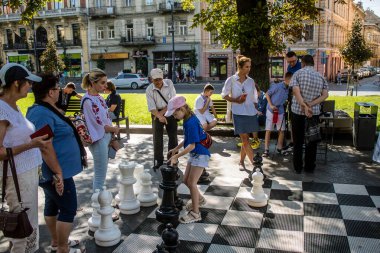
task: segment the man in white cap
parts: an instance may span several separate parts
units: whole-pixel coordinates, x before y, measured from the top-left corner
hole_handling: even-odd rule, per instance
[[[151,113],[152,121],[153,134],[154,156],[154,170],[158,169],[163,163],[164,159],[163,150],[163,129],[164,124],[169,137],[168,150],[175,148],[178,144],[177,133],[177,120],[173,116],[165,117],[164,115],[167,110],[168,101],[172,98],[176,96],[176,92],[172,81],[168,79],[163,79],[163,72],[160,68],[152,69],[150,73],[152,82],[146,89],[146,96],[148,105],[148,109]]]

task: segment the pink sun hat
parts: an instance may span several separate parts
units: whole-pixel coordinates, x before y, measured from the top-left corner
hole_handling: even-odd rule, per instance
[[[167,117],[171,116],[175,111],[177,109],[185,105],[186,104],[186,100],[185,97],[181,96],[176,96],[172,98],[168,101],[167,111],[164,116]]]

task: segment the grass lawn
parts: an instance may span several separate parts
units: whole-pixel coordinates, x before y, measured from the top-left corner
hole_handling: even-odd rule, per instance
[[[151,124],[150,112],[148,112],[145,94],[121,94],[121,97],[126,100],[126,115],[128,115],[130,119],[130,124],[138,124],[147,125]],[[327,99],[330,100],[336,100],[335,104],[336,110],[343,110],[347,112],[352,118],[354,113],[354,102],[371,102],[375,104],[380,106],[380,96],[362,96],[354,97],[336,96],[332,96]],[[28,107],[32,105],[34,101],[34,97],[32,93],[29,93],[27,98],[19,100],[18,104],[20,108],[24,115],[25,115]],[[193,107],[195,99],[198,95],[196,94],[178,94],[185,96],[189,104]],[[378,129],[380,129],[380,115],[378,112],[377,123]],[[221,96],[218,94],[213,95],[213,99],[221,99]],[[367,113],[366,108],[362,108],[362,113]]]

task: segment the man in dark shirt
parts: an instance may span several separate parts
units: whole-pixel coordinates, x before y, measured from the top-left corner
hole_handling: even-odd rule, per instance
[[[65,113],[68,107],[70,100],[72,96],[76,96],[79,100],[80,99],[83,97],[80,95],[75,91],[76,87],[74,83],[72,82],[68,82],[65,87],[60,89],[59,93],[59,97],[57,103],[56,101],[56,106],[64,112],[62,113]]]
[[[291,72],[293,74],[297,71],[301,69],[301,62],[299,61],[297,56],[295,52],[291,51],[289,51],[286,55],[286,59],[288,64],[287,71],[287,72]]]

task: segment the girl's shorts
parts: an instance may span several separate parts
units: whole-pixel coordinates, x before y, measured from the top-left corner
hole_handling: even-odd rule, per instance
[[[204,168],[208,167],[208,163],[209,163],[210,156],[206,155],[192,153],[191,152],[189,156],[188,163],[189,163],[193,166],[201,167]]]

